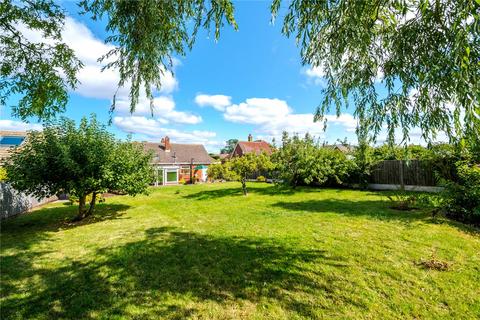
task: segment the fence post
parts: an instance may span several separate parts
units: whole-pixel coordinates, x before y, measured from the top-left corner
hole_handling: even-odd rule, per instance
[[[405,190],[404,177],[404,161],[402,160],[400,160],[400,168],[399,172],[400,176],[400,187],[401,191],[403,191]]]

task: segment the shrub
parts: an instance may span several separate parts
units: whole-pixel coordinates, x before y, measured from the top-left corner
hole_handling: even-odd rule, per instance
[[[210,180],[221,180],[225,179],[225,170],[224,166],[220,163],[216,163],[210,165],[207,170],[207,175]]]
[[[453,219],[472,224],[480,225],[480,166],[477,164],[470,164],[467,162],[461,161],[456,164],[456,170],[457,180],[455,181],[450,180],[444,181],[445,190],[442,194],[443,201],[442,207],[447,216]]]
[[[417,200],[417,196],[413,194],[405,192],[406,191],[399,191],[392,195],[388,195],[387,197],[392,203],[391,208],[404,211],[416,209],[415,204],[416,206]]]
[[[337,186],[343,184],[350,174],[355,166],[355,163],[351,160],[341,151],[326,147],[322,147],[307,134],[303,139],[295,135],[291,137],[286,133],[284,133],[281,147],[273,154],[272,158],[275,166],[277,178],[292,186],[303,185]]]
[[[256,180],[258,181],[256,182],[265,182],[266,180],[267,179],[263,176],[261,175],[259,176],[258,176]]]

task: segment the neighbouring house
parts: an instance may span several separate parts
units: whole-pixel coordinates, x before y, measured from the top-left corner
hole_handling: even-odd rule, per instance
[[[253,141],[253,138],[251,134],[248,135],[248,141],[240,141],[236,144],[234,149],[230,157],[241,156],[250,153],[254,153],[258,155],[262,153],[265,153],[269,155],[272,153],[272,149],[269,143],[265,142],[267,141],[259,140]]]
[[[167,136],[162,139],[160,143],[152,142],[142,142],[145,152],[153,152],[153,160],[152,164],[155,169],[155,179],[154,183],[156,186],[161,185],[168,185],[177,184],[180,182],[191,182],[192,177],[196,181],[207,182],[207,167],[215,161],[208,153],[203,145],[199,144],[185,144],[171,143],[169,137]]]
[[[220,154],[219,155],[219,160],[223,162],[224,161],[229,159],[230,158],[230,154],[228,153],[222,153]]]
[[[351,154],[355,152],[356,146],[348,144],[335,144],[334,147],[334,149],[338,150],[348,155],[349,154]]]
[[[348,159],[352,160],[354,157],[354,155],[353,155],[356,149],[356,146],[348,144],[335,144],[331,145],[324,145],[324,147],[334,149],[332,150],[337,150],[345,154],[347,159]]]

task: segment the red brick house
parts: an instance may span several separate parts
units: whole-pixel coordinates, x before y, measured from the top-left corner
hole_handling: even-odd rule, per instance
[[[272,149],[269,143],[265,142],[267,141],[259,140],[253,141],[253,138],[251,134],[248,135],[248,141],[239,141],[236,145],[230,157],[242,156],[248,153],[254,153],[258,155],[262,153],[265,153],[269,155],[272,153]]]
[[[207,181],[207,169],[209,165],[215,162],[209,155],[204,146],[199,144],[184,144],[170,143],[169,137],[162,138],[161,143],[149,142],[142,142],[145,152],[153,152],[153,160],[152,164],[155,169],[155,185],[166,185],[177,184],[182,181],[189,183],[192,175],[198,181]]]

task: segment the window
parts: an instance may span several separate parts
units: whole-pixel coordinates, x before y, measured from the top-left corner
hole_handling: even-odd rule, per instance
[[[167,171],[166,180],[168,182],[177,182],[177,172],[176,170],[174,171]]]
[[[158,184],[162,185],[163,183],[163,173],[164,175],[163,169],[159,169],[158,172]]]

